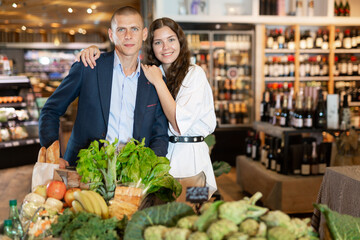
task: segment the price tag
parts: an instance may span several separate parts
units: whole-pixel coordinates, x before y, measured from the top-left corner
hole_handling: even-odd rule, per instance
[[[11,144],[15,147],[16,147],[20,145],[20,142],[19,141],[15,141]]]
[[[208,194],[209,190],[208,187],[187,187],[186,194],[186,201],[188,201],[192,203],[200,203],[204,202],[208,200]]]
[[[26,144],[30,145],[35,143],[36,142],[32,139],[28,140],[26,140]]]
[[[12,143],[6,143],[4,144],[5,148],[12,147]]]

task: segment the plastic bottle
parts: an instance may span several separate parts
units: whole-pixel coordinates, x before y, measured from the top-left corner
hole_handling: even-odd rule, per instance
[[[13,225],[14,235],[14,239],[21,239],[23,236],[23,229],[21,223],[17,206],[17,200],[15,199],[9,201],[10,208],[10,212],[9,217],[12,221]]]

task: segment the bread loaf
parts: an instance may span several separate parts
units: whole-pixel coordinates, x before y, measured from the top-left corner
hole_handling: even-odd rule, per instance
[[[46,161],[46,149],[45,147],[41,147],[39,151],[38,156],[37,162],[45,163]]]
[[[46,153],[46,163],[59,164],[60,151],[59,146],[59,142],[57,139],[51,146],[47,148]]]

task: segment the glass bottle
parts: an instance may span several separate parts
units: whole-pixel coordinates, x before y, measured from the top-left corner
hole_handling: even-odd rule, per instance
[[[293,127],[295,128],[302,129],[303,127],[303,123],[304,117],[303,112],[302,101],[302,97],[300,94],[296,99],[295,109],[293,119]]]
[[[21,223],[17,206],[17,200],[15,199],[9,201],[10,209],[9,219],[10,218],[12,220],[15,239],[21,239],[23,236],[23,228],[21,224]]]
[[[348,0],[346,0],[346,2],[344,8],[344,16],[350,16],[350,8]]]
[[[277,125],[278,126],[280,125],[281,111],[281,96],[282,95],[278,94],[276,96],[276,101],[274,114],[273,119],[273,125]]]
[[[259,134],[258,131],[255,135],[255,137],[252,144],[252,153],[251,151],[252,156],[251,156],[253,160],[258,161],[260,160],[260,148],[261,142],[259,136]]]
[[[281,111],[280,120],[280,126],[283,127],[288,127],[289,125],[289,118],[288,101],[288,96],[286,95],[284,95],[282,107]]]
[[[9,237],[10,239],[14,239],[14,234],[12,224],[12,220],[8,219],[7,218],[4,222],[4,228],[3,232],[5,236]]]
[[[327,121],[326,116],[327,118],[325,102],[321,88],[319,91],[317,107],[316,107],[314,116],[315,124],[315,128],[321,129],[325,129],[327,126]]]
[[[323,41],[322,30],[320,29],[318,29],[315,41],[315,47],[320,49],[322,46]]]
[[[316,142],[312,142],[312,147],[311,164],[311,175],[318,175],[319,173],[319,165],[317,153],[317,147]]]
[[[338,9],[339,11],[337,1],[335,0],[334,1],[334,16],[338,16],[339,14]]]
[[[268,122],[268,114],[269,98],[269,92],[266,90],[263,94],[263,99],[261,103],[260,104],[260,120],[263,122]]]
[[[307,128],[312,128],[313,126],[313,120],[312,105],[312,101],[310,96],[309,95],[306,99],[306,105],[304,117],[304,127]]]
[[[341,111],[341,123],[340,128],[343,130],[349,129],[350,127],[351,113],[350,108],[348,104],[348,96],[346,93],[343,97],[343,105]]]
[[[310,171],[311,155],[311,145],[307,143],[304,144],[303,153],[303,158],[301,164],[301,175],[305,176],[309,176],[310,175]]]

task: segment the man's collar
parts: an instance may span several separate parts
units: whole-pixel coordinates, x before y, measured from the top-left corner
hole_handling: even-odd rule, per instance
[[[114,68],[118,66],[120,67],[122,73],[125,75],[123,69],[122,65],[119,58],[116,53],[115,51],[114,54]],[[141,76],[140,75],[140,67],[141,69],[140,59],[138,55],[137,61],[136,74],[137,77]]]

